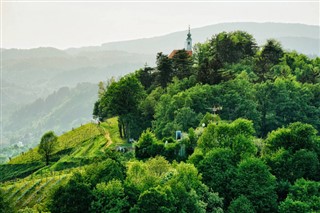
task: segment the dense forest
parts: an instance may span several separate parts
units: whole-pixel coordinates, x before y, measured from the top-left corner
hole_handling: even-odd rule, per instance
[[[320,212],[320,137],[318,133],[320,129],[320,58],[311,59],[301,53],[285,51],[278,41],[270,39],[260,48],[251,34],[241,31],[217,33],[204,43],[195,44],[192,57],[184,50],[180,50],[172,57],[159,52],[156,57],[156,67],[144,67],[117,80],[113,79],[99,83],[98,98],[93,107],[93,114],[99,121],[97,126],[111,118],[117,118],[117,130],[120,138],[133,144],[134,150],[125,149],[118,152],[110,150],[105,152],[103,157],[95,158],[95,162],[88,162],[84,170],[75,171],[65,183],[53,188],[41,207],[20,209],[19,212],[36,212],[40,211],[59,212],[232,212]],[[0,191],[0,208],[5,212],[14,211],[4,196],[5,192]],[[39,153],[43,152],[41,139]],[[47,157],[46,164],[50,163]],[[54,141],[58,140],[54,135]]]

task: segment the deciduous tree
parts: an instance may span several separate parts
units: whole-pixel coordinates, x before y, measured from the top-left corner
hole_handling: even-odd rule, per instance
[[[53,131],[50,131],[46,133],[42,136],[40,143],[38,151],[43,157],[45,159],[46,165],[49,165],[50,158],[54,151],[56,144],[58,138],[57,137],[54,133]]]

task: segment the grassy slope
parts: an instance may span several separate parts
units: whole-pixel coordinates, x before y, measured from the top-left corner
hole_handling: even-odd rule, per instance
[[[37,147],[11,160],[8,164],[0,165],[0,185],[5,191],[7,198],[14,204],[17,209],[27,207],[31,207],[44,201],[51,188],[59,184],[66,182],[72,173],[76,170],[82,170],[84,166],[96,161],[103,160],[105,149],[113,149],[118,145],[122,145],[126,142],[119,137],[117,118],[111,118],[99,126],[94,124],[87,124],[59,136],[55,152],[53,158],[53,162],[48,166],[44,166],[40,156],[37,151]]]

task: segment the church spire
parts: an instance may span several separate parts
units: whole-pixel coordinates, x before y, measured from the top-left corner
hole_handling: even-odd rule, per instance
[[[189,24],[188,31],[186,42],[186,48],[184,48],[188,51],[192,51],[192,40],[190,30],[190,26]]]

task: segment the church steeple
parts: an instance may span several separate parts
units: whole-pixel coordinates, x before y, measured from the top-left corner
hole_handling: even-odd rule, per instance
[[[187,51],[192,51],[192,40],[190,30],[190,24],[188,30],[188,31],[185,48]]]

